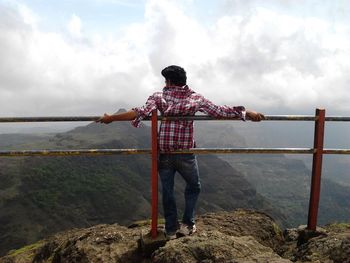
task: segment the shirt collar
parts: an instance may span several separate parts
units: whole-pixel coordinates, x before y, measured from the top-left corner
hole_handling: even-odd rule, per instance
[[[185,86],[173,86],[165,87],[164,86],[163,91],[188,91],[189,89],[188,85],[183,85]]]

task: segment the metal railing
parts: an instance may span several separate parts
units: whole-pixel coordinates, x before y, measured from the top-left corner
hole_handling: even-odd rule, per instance
[[[175,153],[216,154],[231,154],[235,153],[240,154],[313,154],[312,172],[309,207],[308,220],[307,228],[310,230],[316,230],[318,210],[320,195],[320,190],[322,163],[323,154],[350,154],[350,149],[324,149],[324,131],[325,121],[338,122],[346,122],[350,121],[350,117],[330,116],[326,118],[324,109],[316,109],[316,116],[306,115],[266,115],[264,121],[314,121],[315,125],[314,136],[314,148],[195,148],[187,150],[172,152]],[[168,117],[158,116],[157,111],[153,111],[152,116],[146,119],[151,121],[151,133],[152,149],[86,149],[64,150],[16,150],[8,151],[0,150],[0,157],[31,156],[46,156],[89,155],[147,154],[152,154],[152,196],[151,200],[152,206],[152,213],[151,234],[154,239],[157,235],[158,203],[158,165],[157,161],[158,153],[157,139],[158,131],[158,121],[163,120],[196,120],[200,121],[205,120],[238,120],[233,118],[221,118],[219,119],[207,116],[194,116]],[[0,117],[0,123],[31,122],[57,122],[94,121],[98,120],[100,116],[70,116],[66,117]]]

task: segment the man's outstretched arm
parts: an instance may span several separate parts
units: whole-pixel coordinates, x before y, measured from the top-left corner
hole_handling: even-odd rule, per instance
[[[137,112],[133,110],[129,110],[129,111],[121,113],[113,114],[114,115],[109,115],[105,113],[100,119],[96,120],[97,123],[103,123],[108,124],[114,121],[134,120],[137,116]],[[264,115],[260,113],[250,110],[246,110],[246,114],[247,118],[253,121],[260,121],[265,119]]]
[[[235,117],[240,118],[243,120],[248,119],[252,121],[260,121],[265,119],[265,116],[261,113],[251,110],[246,110],[245,107],[241,106],[237,106],[231,107],[224,105],[226,106],[220,106],[213,103],[209,100],[205,98],[202,95],[201,99],[201,103],[199,111],[203,112],[211,116],[219,118],[226,117]]]
[[[96,120],[97,124],[98,122],[108,124],[114,121],[115,121],[134,120],[137,116],[137,112],[133,110],[129,110],[129,111],[121,113],[113,114],[114,115],[109,115],[105,113],[100,119]]]

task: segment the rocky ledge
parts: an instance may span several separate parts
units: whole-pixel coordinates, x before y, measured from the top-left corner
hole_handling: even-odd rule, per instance
[[[0,263],[25,262],[132,262],[231,262],[339,262],[350,262],[350,224],[329,225],[319,229],[315,232],[308,232],[303,226],[296,229],[287,229],[283,233],[271,217],[261,212],[240,209],[230,212],[211,213],[200,216],[197,221],[198,232],[194,235],[165,242],[148,257],[144,250],[140,249],[140,236],[149,232],[149,224],[137,223],[128,228],[117,224],[111,225],[99,225],[85,229],[76,229],[59,233],[49,238],[17,250],[10,251],[7,256],[0,258]]]

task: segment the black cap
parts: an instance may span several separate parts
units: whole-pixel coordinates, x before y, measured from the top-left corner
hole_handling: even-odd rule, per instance
[[[182,85],[180,86],[186,85],[186,81],[187,79],[186,75],[186,71],[181,67],[175,65],[171,65],[163,69],[161,72],[165,79],[170,80],[173,84],[178,85]]]

